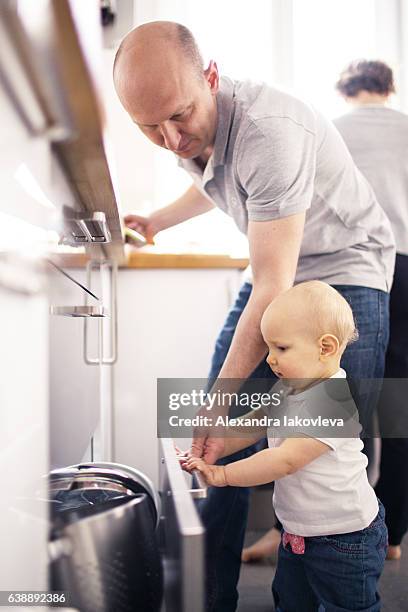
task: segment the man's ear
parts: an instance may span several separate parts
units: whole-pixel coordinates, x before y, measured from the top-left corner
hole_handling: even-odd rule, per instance
[[[219,86],[219,75],[217,66],[216,61],[210,60],[208,67],[204,72],[204,76],[210,87],[210,92],[214,95],[218,92]]]
[[[331,334],[325,334],[319,338],[318,343],[319,343],[320,359],[321,361],[325,361],[329,358],[334,356],[338,352],[340,345],[339,341],[337,337]]]

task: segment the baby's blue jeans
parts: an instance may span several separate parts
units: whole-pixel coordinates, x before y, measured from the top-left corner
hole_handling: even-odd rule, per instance
[[[384,506],[379,501],[379,512],[375,520],[365,529],[351,533],[305,538],[305,551],[302,555],[293,553],[288,543],[285,549],[281,543],[279,548],[277,569],[272,586],[272,591],[275,603],[276,612],[340,612],[345,611],[376,612],[380,610],[380,599],[377,589],[378,581],[384,565],[387,543],[387,530],[384,520]]]

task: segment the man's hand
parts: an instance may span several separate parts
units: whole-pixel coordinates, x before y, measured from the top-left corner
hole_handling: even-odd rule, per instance
[[[224,428],[218,425],[214,425],[210,426],[205,426],[195,427],[193,431],[193,439],[188,454],[191,456],[204,459],[207,464],[213,464],[224,455],[225,445],[225,441],[223,436]],[[212,411],[208,411],[206,406],[204,404],[198,411],[196,416],[209,417],[213,418],[213,423],[215,418]],[[217,435],[211,435],[215,433]]]
[[[153,237],[158,231],[153,220],[149,217],[145,217],[140,215],[134,214],[129,214],[124,217],[124,221],[127,226],[132,229],[136,231],[144,236],[148,244],[154,244]]]
[[[195,430],[189,454],[197,458],[203,458],[207,464],[214,464],[218,459],[224,455],[225,445],[224,437],[212,437],[202,431],[200,432]]]
[[[154,211],[147,217],[136,214],[129,214],[124,217],[125,225],[138,232],[144,236],[148,244],[154,244],[153,238],[157,233],[194,217],[200,215],[213,209],[215,205],[193,184],[189,188],[184,194],[172,203],[165,207]]]
[[[192,457],[186,461],[186,466],[187,470],[191,472],[194,470],[198,470],[203,476],[208,486],[223,487],[227,485],[224,466],[219,466],[209,465],[202,459]]]

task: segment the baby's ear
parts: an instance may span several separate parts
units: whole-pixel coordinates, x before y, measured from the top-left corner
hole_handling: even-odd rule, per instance
[[[339,341],[337,337],[331,334],[325,334],[319,338],[319,342],[320,358],[323,361],[328,358],[332,357],[338,352],[340,345]]]

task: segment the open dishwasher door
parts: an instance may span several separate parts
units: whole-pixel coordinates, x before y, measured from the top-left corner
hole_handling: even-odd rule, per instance
[[[193,500],[194,497],[206,497],[206,488],[190,489],[177,457],[172,439],[161,439],[159,448],[160,456],[160,463],[161,522],[159,528],[159,535],[163,556],[165,585],[164,590],[164,612],[204,612],[205,604],[204,585],[205,581],[204,538],[204,529]]]

